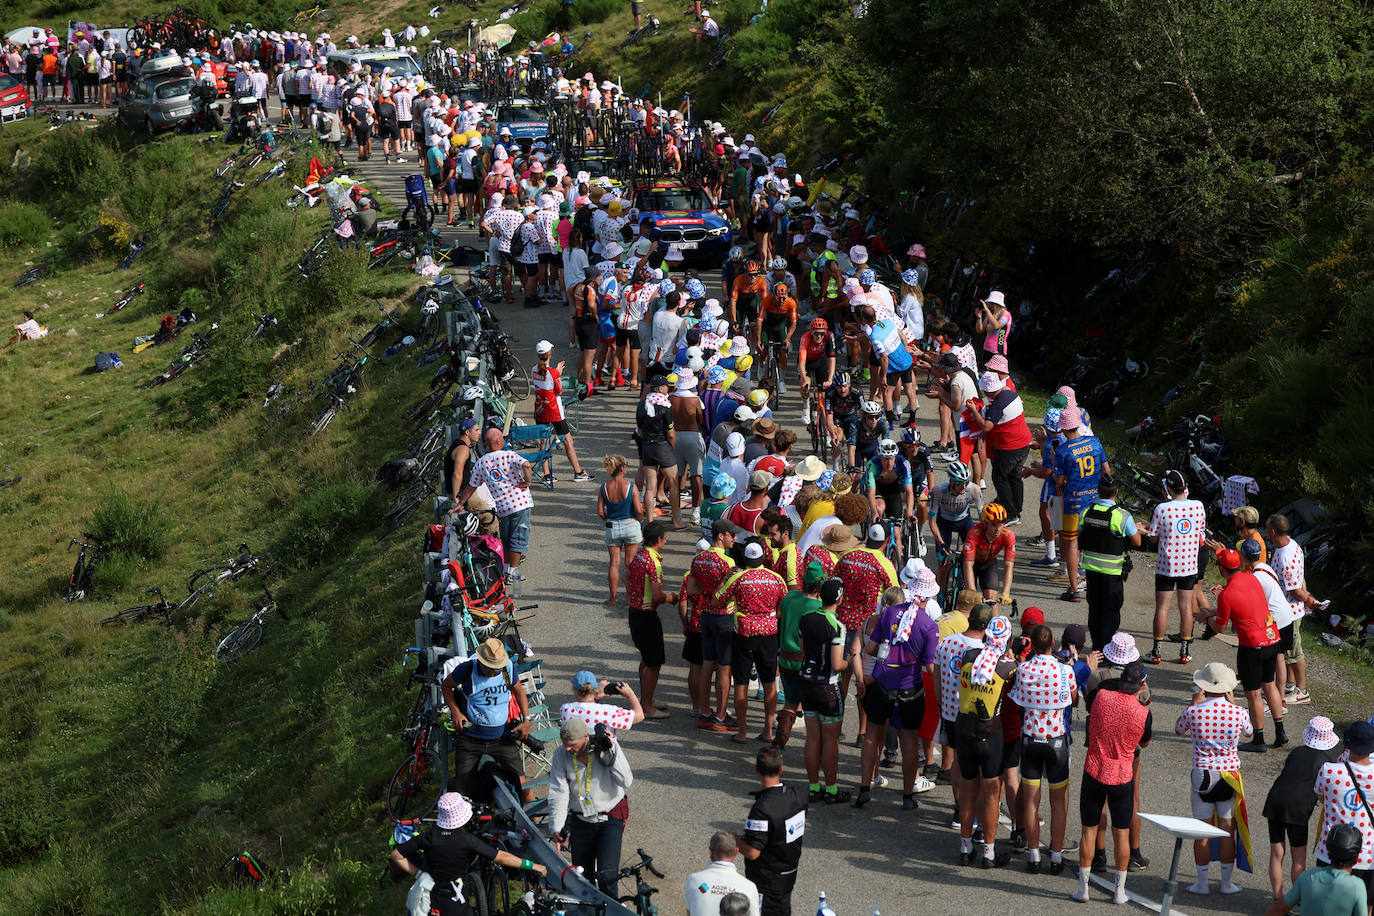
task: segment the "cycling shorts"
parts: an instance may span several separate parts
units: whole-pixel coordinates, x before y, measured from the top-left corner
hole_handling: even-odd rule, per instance
[[[1134,781],[1115,785],[1108,785],[1101,783],[1085,771],[1080,792],[1080,821],[1083,826],[1095,828],[1101,823],[1103,806],[1106,805],[1114,829],[1122,830],[1130,828],[1134,807]]]
[[[938,515],[936,520],[937,526],[943,540],[947,544],[951,541],[953,533],[958,531],[965,540],[975,524],[974,517],[970,514],[961,519],[950,520]]]
[[[773,340],[780,344],[785,340],[788,324],[788,316],[784,314],[769,314],[764,315],[761,335],[764,346]]]
[[[800,684],[800,699],[805,718],[816,718],[823,724],[832,724],[842,721],[844,704],[840,694],[838,685],[829,683],[816,683],[802,680]]]
[[[955,725],[957,736],[955,751],[961,777],[967,781],[981,778],[990,779],[998,777],[1002,771],[1004,737],[998,723],[994,723],[991,733],[986,736],[979,736],[971,727],[975,722],[974,717],[961,714]]]
[[[999,591],[1003,586],[1002,573],[1003,560],[999,557],[993,557],[981,563],[973,563],[974,580],[978,588],[984,591]]]
[[[1043,776],[1052,790],[1067,785],[1070,777],[1070,746],[1066,735],[1044,738],[1023,735],[1021,742],[1020,773],[1023,784],[1039,785]]]

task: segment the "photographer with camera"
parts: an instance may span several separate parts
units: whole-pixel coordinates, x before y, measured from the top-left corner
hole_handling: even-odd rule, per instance
[[[572,686],[577,697],[576,701],[563,704],[560,710],[560,720],[582,719],[590,728],[602,723],[613,729],[627,730],[645,720],[645,713],[637,696],[627,683],[598,680],[592,671],[581,670],[572,677]],[[627,701],[629,708],[598,702],[610,697],[621,697]]]
[[[592,732],[581,718],[570,718],[562,723],[560,731],[561,745],[553,754],[548,794],[550,813],[548,824],[554,842],[560,852],[570,845],[572,862],[609,897],[616,898],[623,832],[629,809],[626,792],[634,780],[627,758],[621,751],[610,727],[600,722]]]

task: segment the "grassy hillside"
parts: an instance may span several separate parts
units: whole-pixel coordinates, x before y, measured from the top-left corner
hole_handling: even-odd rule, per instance
[[[0,237],[0,274],[11,315],[33,307],[50,336],[0,350],[0,462],[24,480],[0,491],[6,534],[0,552],[0,820],[0,895],[7,911],[36,913],[203,912],[361,912],[375,909],[373,862],[383,836],[378,799],[395,760],[387,735],[404,719],[397,654],[413,617],[414,547],[407,537],[373,544],[373,521],[380,515],[370,476],[408,437],[397,408],[423,392],[429,372],[402,358],[372,365],[353,407],[321,435],[304,440],[295,425],[266,432],[257,406],[268,381],[322,379],[337,352],[374,322],[377,310],[364,294],[394,300],[406,277],[366,275],[357,259],[339,258],[328,283],[300,285],[289,267],[323,222],[320,211],[287,212],[281,182],[242,194],[219,236],[206,236],[204,215],[219,184],[209,175],[222,149],[180,137],[135,150],[111,127],[50,134],[35,123],[4,131],[0,152],[8,162],[21,145],[33,164],[0,189],[0,208],[33,231]],[[260,585],[250,577],[173,626],[98,627],[99,618],[142,601],[153,584],[178,597],[194,568],[228,559],[239,540],[286,557],[287,569],[271,586],[292,619],[271,618],[262,647],[230,667],[210,659],[217,636],[249,613]],[[189,337],[134,355],[130,340],[185,303],[219,328],[211,359],[161,389],[143,389]],[[70,606],[57,598],[73,563],[66,542],[94,524],[122,529],[123,551],[104,567],[92,598]],[[228,892],[219,864],[241,847],[294,868],[291,884],[262,895]],[[150,245],[131,271],[117,271],[115,235],[145,236]],[[26,265],[42,259],[59,266],[53,277],[11,294],[8,286]],[[142,277],[150,291],[121,313],[101,317],[120,289]],[[283,323],[252,346],[239,345],[260,310],[273,310]],[[122,355],[124,368],[95,375],[92,357],[109,349]]]

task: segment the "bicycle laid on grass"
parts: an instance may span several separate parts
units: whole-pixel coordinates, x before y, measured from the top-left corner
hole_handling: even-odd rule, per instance
[[[188,597],[181,602],[180,608],[188,609],[196,604],[202,597],[213,597],[223,583],[238,581],[246,576],[261,571],[270,558],[252,554],[247,544],[241,543],[238,547],[238,555],[227,564],[196,570],[188,580]],[[264,570],[264,576],[268,575],[276,569],[275,563]]]
[[[160,618],[164,624],[170,624],[172,614],[179,609],[179,604],[166,600],[160,587],[155,587],[148,590],[147,594],[157,596],[158,601],[152,604],[142,605],[129,608],[111,616],[102,619],[100,623],[106,626],[140,622],[154,618]]]
[[[263,624],[267,616],[274,612],[279,613],[286,620],[291,619],[279,605],[264,582],[263,588],[265,600],[254,602],[255,613],[248,619],[237,625],[220,641],[215,650],[215,660],[222,662],[228,662],[238,658],[260,645],[263,635]]]
[[[71,602],[81,600],[91,591],[94,571],[105,556],[105,548],[100,544],[95,536],[89,533],[83,533],[83,539],[71,539],[68,546],[68,552],[72,546],[80,546],[77,559],[63,595],[64,600]]]

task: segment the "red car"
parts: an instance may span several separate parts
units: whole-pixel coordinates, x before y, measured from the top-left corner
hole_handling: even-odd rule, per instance
[[[32,115],[33,103],[26,88],[22,82],[6,74],[0,76],[0,120],[9,121]]]

